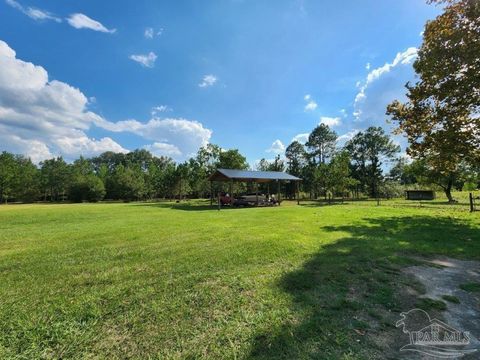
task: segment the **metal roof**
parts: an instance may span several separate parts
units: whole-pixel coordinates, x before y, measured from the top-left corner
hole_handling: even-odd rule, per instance
[[[277,180],[302,181],[303,180],[299,178],[284,172],[268,171],[250,171],[246,170],[224,169],[217,169],[216,172],[211,175],[209,179],[215,181],[226,181],[231,180],[244,181],[265,182]]]

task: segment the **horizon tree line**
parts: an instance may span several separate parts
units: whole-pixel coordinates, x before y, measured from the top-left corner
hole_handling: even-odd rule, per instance
[[[209,144],[199,149],[197,155],[180,164],[167,157],[158,157],[143,149],[125,153],[105,152],[97,156],[86,158],[81,156],[70,164],[60,157],[45,160],[36,165],[27,157],[4,152],[0,153],[0,201],[4,203],[15,201],[23,202],[50,201],[97,202],[105,199],[126,201],[158,199],[208,198],[212,192],[222,191],[222,185],[218,184],[212,189],[208,178],[217,168],[248,169],[249,165],[245,157],[237,149],[223,150],[217,145]],[[342,147],[337,147],[338,135],[325,124],[320,124],[312,130],[305,145],[295,140],[285,149],[285,159],[279,155],[272,161],[261,159],[255,169],[266,171],[285,171],[302,178],[301,191],[311,199],[349,196],[390,197],[402,195],[401,185],[428,184],[430,179],[422,161],[407,162],[404,158],[398,158],[399,147],[381,127],[371,127],[359,132]],[[474,188],[478,185],[478,173],[464,169],[464,176],[453,185],[460,190],[465,183]],[[296,197],[294,184],[282,184],[281,190],[285,197]],[[235,193],[251,190],[245,185],[235,184]],[[384,160],[394,164],[388,174],[384,174]],[[268,185],[262,184],[259,191],[268,192]]]

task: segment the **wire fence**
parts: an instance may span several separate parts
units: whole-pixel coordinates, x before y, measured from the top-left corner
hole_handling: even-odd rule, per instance
[[[478,204],[480,203],[480,195],[470,192],[469,194],[469,198],[470,212],[479,211],[480,211],[480,208]]]
[[[305,206],[323,206],[347,204],[361,206],[387,206],[401,208],[409,208],[442,209],[448,211],[472,212],[476,211],[480,211],[480,191],[470,192],[454,192],[453,195],[455,202],[449,202],[444,193],[437,191],[434,200],[409,200],[405,198],[366,198],[368,197],[358,198],[344,197],[311,199],[302,197],[300,203]]]

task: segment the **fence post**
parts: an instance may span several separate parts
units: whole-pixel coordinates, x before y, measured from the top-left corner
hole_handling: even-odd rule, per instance
[[[473,194],[471,193],[469,193],[470,210],[470,212],[472,212],[474,211],[474,201]]]

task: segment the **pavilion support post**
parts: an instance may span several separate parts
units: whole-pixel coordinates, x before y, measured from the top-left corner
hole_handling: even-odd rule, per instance
[[[255,182],[256,198],[256,206],[260,205],[259,204],[258,191],[258,182]]]
[[[217,191],[218,208],[219,211],[221,208],[221,204],[220,191]]]
[[[232,208],[233,204],[233,180],[234,179],[230,180],[229,192],[230,198],[230,205]]]
[[[213,196],[214,198],[213,189],[213,181],[210,181],[210,204],[212,207],[213,203]]]
[[[280,182],[279,179],[278,181],[277,179],[277,199],[279,206],[281,202]]]
[[[296,193],[297,201],[297,205],[300,205],[300,201],[299,188],[299,183],[300,182],[296,181]]]

